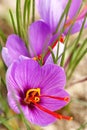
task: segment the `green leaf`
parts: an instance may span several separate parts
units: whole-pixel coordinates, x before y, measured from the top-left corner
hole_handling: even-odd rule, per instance
[[[56,61],[54,53],[51,47],[49,45],[48,47],[51,53],[53,60],[54,64],[55,63],[55,59]]]
[[[57,62],[59,51],[59,45],[60,45],[58,41],[57,47],[56,58],[56,62]]]
[[[3,109],[4,112],[8,112],[9,108],[6,100],[2,95],[0,91],[0,102],[3,108]]]
[[[4,125],[8,130],[13,130],[13,128],[9,125],[7,121],[4,121],[4,118],[0,117],[0,124]],[[1,122],[2,122],[2,123],[1,124]]]
[[[30,19],[30,14],[31,4],[31,0],[28,0],[27,9],[28,9],[27,18],[27,24],[29,27]]]
[[[70,33],[72,29],[72,27],[73,27],[76,20],[76,19],[81,7],[80,7],[73,19],[72,22],[72,24],[71,24],[67,34],[65,38],[65,46],[63,55],[61,61],[61,66],[63,66],[64,65],[65,55],[66,52],[69,39],[71,33]],[[74,43],[70,43],[71,48],[73,44]],[[68,9],[68,11],[69,11],[69,10]]]
[[[32,22],[36,21],[35,20],[35,0],[32,0]]]
[[[23,13],[23,24],[25,29],[26,27],[26,21],[27,17],[26,19],[27,15],[27,8],[28,0],[25,0]]]
[[[82,42],[82,46],[81,44],[79,48],[76,47],[74,51],[70,53],[72,54],[69,65],[68,66],[67,73],[69,73],[69,70],[70,72],[72,67],[81,56],[83,54],[87,44],[87,39],[85,39],[83,43]]]
[[[18,35],[22,37],[22,19],[21,8],[21,4],[20,0],[17,0],[16,3],[16,15],[17,23]]]
[[[0,53],[2,50],[2,45],[0,43]]]
[[[6,84],[4,80],[3,80],[1,76],[0,77],[0,81],[5,87],[6,85]]]
[[[79,58],[76,59],[78,60],[74,59],[76,60],[72,63],[74,64],[72,65],[67,77],[68,77],[69,80],[72,75],[75,69],[81,60],[87,52],[87,47],[83,52],[79,57]]]
[[[54,34],[58,32],[59,28],[64,17],[66,14],[66,18],[71,4],[72,0],[69,0],[68,5],[67,3],[65,10],[64,8],[64,12],[63,12],[59,22],[57,26],[56,31],[55,30]]]
[[[31,4],[31,0],[25,0],[23,14],[23,23],[25,31],[27,32],[27,29],[30,23],[30,14]]]
[[[15,34],[17,34],[17,31],[14,18],[12,11],[9,9],[9,12],[11,19],[14,31]]]
[[[7,39],[5,35],[1,29],[0,30],[0,36],[3,42],[5,43]]]

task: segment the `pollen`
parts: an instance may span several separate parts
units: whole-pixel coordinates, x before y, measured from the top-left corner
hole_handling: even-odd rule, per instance
[[[26,97],[25,95],[24,101],[27,105],[28,104],[32,103],[32,100],[36,102],[37,104],[40,100],[40,88],[37,88],[33,89],[29,89],[26,93]]]

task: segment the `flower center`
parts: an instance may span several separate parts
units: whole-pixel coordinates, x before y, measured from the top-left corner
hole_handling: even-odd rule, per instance
[[[37,89],[29,89],[26,93],[26,95],[24,99],[24,102],[27,104],[34,103],[31,101],[35,101],[33,102],[38,103],[40,100],[40,88],[35,88]]]
[[[41,95],[40,92],[40,88],[35,88],[33,89],[29,89],[26,93],[26,95],[24,99],[24,102],[28,105],[31,103],[36,107],[42,111],[43,111],[53,116],[58,119],[63,119],[70,120],[73,118],[71,117],[65,116],[54,112],[50,110],[39,104],[40,100],[40,98],[51,98],[55,100],[60,100],[65,102],[69,102],[69,97],[66,97],[62,98],[64,97],[59,97],[48,95]]]
[[[41,62],[42,65],[44,62],[42,56],[43,55],[39,55],[37,56],[36,56],[32,58],[33,60]]]

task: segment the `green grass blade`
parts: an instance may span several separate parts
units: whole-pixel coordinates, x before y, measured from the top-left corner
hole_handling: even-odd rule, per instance
[[[65,38],[65,46],[63,55],[61,61],[61,66],[63,66],[64,65],[65,55],[67,48],[68,43],[71,32],[72,28],[73,27],[76,20],[78,14],[81,8],[81,5],[80,7],[73,19],[72,24],[71,24],[67,34]],[[71,45],[72,45],[72,44],[71,43]]]
[[[27,26],[29,26],[30,22],[30,16],[31,4],[31,0],[28,0],[27,9],[28,10],[27,15]]]
[[[64,12],[63,12],[58,24],[55,32],[54,33],[55,35],[58,31],[60,26],[63,19],[65,15],[67,15],[72,1],[73,0],[69,0],[68,4],[67,4],[65,9]]]
[[[27,17],[26,19],[27,15],[27,6],[28,0],[25,0],[23,13],[23,24],[25,29],[26,27],[26,21]]]
[[[87,16],[86,15],[82,24],[82,26],[79,33],[78,37],[75,43],[75,45],[73,49],[74,51],[74,49],[77,45],[78,44],[82,34],[86,20]]]
[[[54,53],[51,47],[50,46],[48,47],[51,53],[54,64],[56,60],[55,57]]]
[[[1,124],[5,126],[8,130],[13,130],[13,128],[9,125],[7,121],[3,121],[3,118],[0,117],[0,122],[3,122],[1,123],[0,124]]]
[[[32,0],[32,22],[36,21],[35,20],[35,0]]]
[[[20,0],[17,0],[16,3],[16,15],[17,23],[18,35],[22,37],[22,19],[21,8],[21,4]]]
[[[68,70],[70,70],[73,64],[74,62],[75,64],[75,62],[78,58],[79,56],[80,58],[80,54],[82,54],[87,44],[87,39],[85,39],[82,45],[78,48],[76,47],[74,51],[70,53],[72,53],[73,54],[71,58],[68,68]],[[75,53],[73,53],[73,52],[74,52]]]
[[[87,55],[87,47],[80,56],[75,62],[71,68],[70,72],[68,76],[68,78],[69,80],[72,75],[75,69],[81,60],[84,56],[86,53]]]
[[[11,18],[12,26],[13,24],[14,33],[17,34],[17,31],[14,18],[11,10],[9,10],[9,13]]]

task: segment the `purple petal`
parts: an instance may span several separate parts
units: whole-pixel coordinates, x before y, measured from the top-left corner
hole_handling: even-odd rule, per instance
[[[42,68],[42,73],[41,71],[42,75],[42,79],[43,79],[40,84],[41,91],[41,95],[55,96],[60,97],[69,97],[69,95],[64,89],[65,84],[66,80],[65,75],[63,68],[59,67],[56,65],[50,64],[46,64],[48,65],[44,65]],[[51,110],[56,110],[61,108],[67,104],[67,102],[53,99],[44,97],[42,97],[41,100],[41,105],[45,106],[45,107],[50,109]]]
[[[5,46],[2,50],[2,56],[4,61],[7,66],[8,66],[21,55],[28,56],[26,57],[30,56],[28,54],[27,48],[26,50],[25,44],[22,39],[18,36],[14,34],[13,34],[9,36],[6,43],[6,48]]]
[[[46,51],[49,43],[49,41],[52,36],[51,32],[47,24],[46,24],[42,21],[36,21],[38,22],[34,22],[34,23],[30,25],[28,33],[29,34],[30,48],[30,53],[31,57],[33,57],[41,54],[45,52],[43,51]]]
[[[42,80],[43,79],[41,83],[40,84],[41,89],[43,94],[44,94],[45,91],[45,94],[52,94],[52,92],[56,89],[61,89],[59,88],[63,89],[65,85],[66,81],[66,77],[65,74],[64,69],[56,65],[52,64],[47,64],[43,66],[42,69],[42,73],[41,71],[42,76]]]
[[[73,18],[76,14],[80,8],[81,4],[82,4],[82,0],[72,0],[72,1],[69,12],[68,17],[69,15],[69,19],[73,19]]]
[[[87,13],[87,5],[85,5],[80,12],[77,18],[77,20],[79,20],[85,18],[85,17]]]
[[[7,94],[9,106],[13,109],[13,111],[17,112],[15,113],[20,113],[18,106],[18,104],[17,103],[19,102],[20,98],[16,95],[13,93],[15,95],[12,95],[12,93],[9,93]],[[18,102],[16,102],[16,101],[17,101]]]
[[[24,92],[24,89],[28,89],[36,87],[38,87],[38,85],[40,81],[41,77],[39,73],[40,73],[40,67],[38,63],[38,62],[35,61],[31,59],[27,59],[26,56],[24,60],[24,58],[20,58],[11,65],[8,69],[6,77],[6,82],[8,91],[16,91],[17,93],[21,91]]]
[[[42,67],[35,61],[31,59],[26,58],[22,57],[24,58],[19,58],[19,60],[17,60],[12,64],[11,65],[8,69],[6,78],[6,82],[8,91],[8,99],[10,107],[16,112],[19,112],[17,106],[16,102],[13,100],[16,98],[16,99],[19,103],[20,97],[18,94],[21,90],[23,93],[25,89],[36,88],[38,88],[38,86],[41,90],[41,95],[57,96],[64,97],[69,96],[67,92],[66,93],[64,89],[65,83],[65,74],[63,68],[59,67],[58,66],[53,64],[45,65]],[[28,120],[35,124],[43,126],[47,125],[55,121],[55,118],[52,116],[46,113],[39,109],[35,106],[34,108],[27,106],[28,105],[25,106],[21,104],[21,108],[24,113],[24,114]],[[52,110],[56,110],[66,105],[67,104],[63,101],[58,101],[54,99],[46,98],[42,97],[41,100],[40,105],[44,106],[48,109],[54,111]],[[12,96],[15,96],[15,98],[14,97]],[[14,93],[15,95],[13,95]]]
[[[46,126],[52,123],[57,119],[55,118],[47,113],[46,113],[41,110],[37,108],[32,109],[34,110],[30,109],[28,108],[30,107],[25,107],[24,110],[24,114],[27,119],[32,123],[40,126]]]
[[[61,16],[67,3],[67,2],[64,1],[66,0],[59,1],[61,0],[44,0],[46,1],[42,0],[36,0],[36,4],[41,17],[45,22],[49,25],[52,32],[55,32],[57,26]],[[61,26],[62,26],[64,21],[63,21]]]
[[[60,100],[53,99],[48,97],[43,97],[42,96],[40,105],[45,106],[43,107],[48,108],[53,111],[58,110],[62,108],[66,105],[67,105],[68,102]],[[59,97],[63,98],[68,97],[69,99],[69,95],[65,90],[57,88],[54,88],[54,90],[50,91],[49,94],[46,95],[50,96]],[[55,104],[56,104],[56,105],[55,106]]]
[[[85,19],[79,19],[81,20],[77,20],[74,24],[72,28],[70,33],[73,34],[79,32],[82,26],[82,24],[84,20]],[[71,26],[67,27],[64,33],[66,36],[68,32],[70,28],[70,27]],[[87,19],[84,26],[84,28],[87,28]]]

